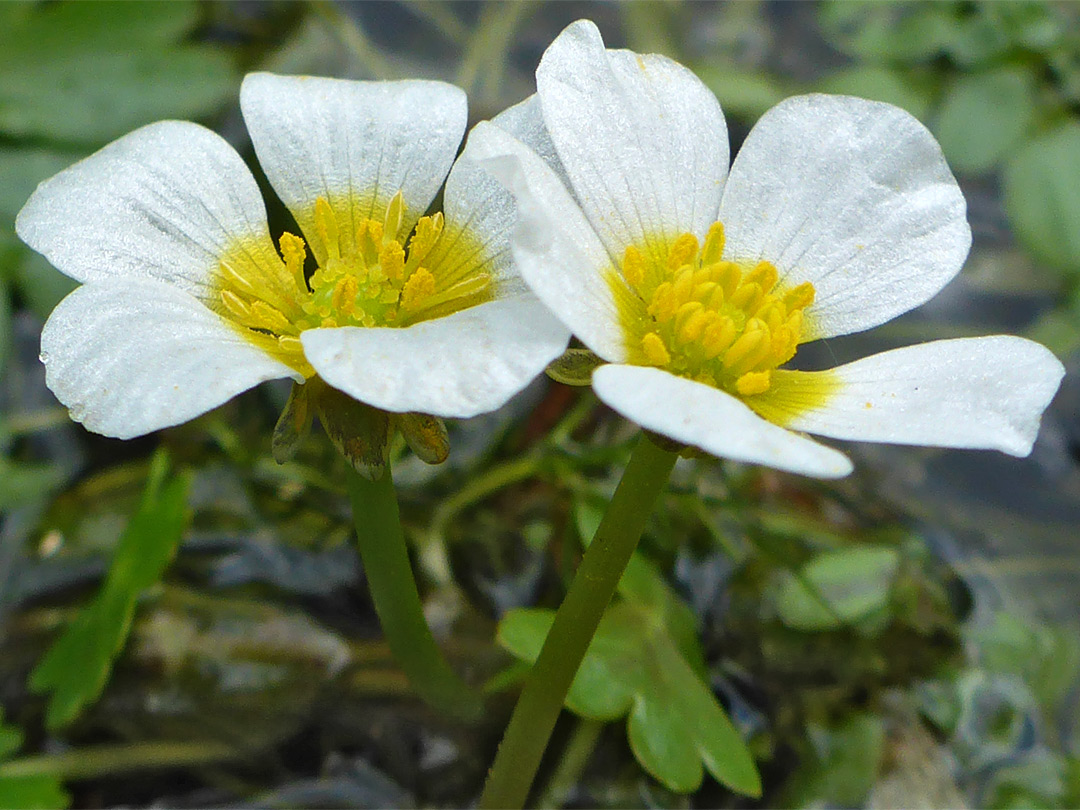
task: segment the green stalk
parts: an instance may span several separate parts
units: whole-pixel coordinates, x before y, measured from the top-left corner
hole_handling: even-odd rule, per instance
[[[530,671],[498,751],[478,806],[482,810],[523,807],[563,703],[593,635],[639,540],[650,512],[674,465],[677,454],[660,448],[643,435],[638,441],[618,487],[557,614],[537,660]]]
[[[425,619],[409,559],[390,468],[389,460],[379,479],[371,482],[346,464],[346,481],[352,505],[358,545],[370,593],[390,650],[420,696],[437,709],[465,720],[476,720],[483,711],[482,698],[454,673],[437,646]]]

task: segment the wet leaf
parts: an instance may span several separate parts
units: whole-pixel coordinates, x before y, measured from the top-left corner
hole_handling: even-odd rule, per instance
[[[775,601],[780,620],[793,629],[808,631],[827,630],[864,621],[887,607],[891,588],[899,566],[899,554],[895,549],[863,546],[820,553],[803,566],[798,575],[785,571]]]
[[[186,519],[186,500],[189,478],[186,474],[169,475],[167,457],[160,452],[154,459],[149,478],[140,503],[119,540],[113,560],[103,585],[95,598],[64,631],[31,674],[30,687],[34,692],[50,693],[45,724],[52,729],[62,727],[73,721],[87,705],[97,699],[109,678],[113,662],[127,639],[137,601],[142,592],[157,582],[179,544]]]
[[[1035,78],[1030,71],[1010,67],[959,76],[947,90],[935,123],[934,131],[951,166],[960,172],[981,173],[990,170],[1017,145],[1034,124],[1036,113]]]
[[[1041,261],[1058,270],[1074,274],[1080,273],[1080,121],[1073,120],[1027,143],[1004,167],[1004,204],[1011,225],[1018,239]]]
[[[689,794],[701,785],[703,768],[728,787],[749,796],[761,795],[760,777],[746,746],[712,692],[683,657],[661,620],[638,605],[623,601],[607,609],[567,696],[566,705],[577,714],[596,720],[611,721],[628,715],[627,730],[631,748],[642,767],[671,790]],[[521,609],[509,612],[500,623],[497,640],[517,658],[534,662],[555,616],[553,610]]]

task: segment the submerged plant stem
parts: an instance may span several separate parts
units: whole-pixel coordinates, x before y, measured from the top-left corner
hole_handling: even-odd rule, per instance
[[[353,510],[358,545],[370,593],[390,650],[420,696],[441,711],[466,720],[478,719],[482,711],[482,699],[449,666],[435,642],[426,621],[408,555],[389,463],[379,479],[371,482],[346,464],[347,485]]]
[[[592,542],[586,552],[526,682],[501,743],[479,803],[481,809],[523,807],[545,749],[572,682],[604,612],[642,534],[646,520],[676,461],[676,454],[660,448],[645,436],[641,436]]]

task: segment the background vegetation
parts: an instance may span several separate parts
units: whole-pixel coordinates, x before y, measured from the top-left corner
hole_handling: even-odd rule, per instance
[[[1080,470],[1080,6],[1070,3],[283,3],[48,3],[0,3],[0,806],[462,806],[474,801],[511,707],[522,666],[541,633],[544,614],[509,610],[555,607],[623,465],[633,431],[583,391],[540,380],[498,414],[453,425],[450,461],[429,469],[400,449],[396,476],[430,621],[457,667],[490,694],[489,712],[474,726],[438,717],[417,700],[381,640],[355,552],[335,454],[317,433],[294,462],[280,467],[270,457],[270,432],[288,390],[266,385],[187,425],[126,444],[91,435],[71,423],[44,386],[37,354],[41,323],[72,284],[15,239],[13,218],[37,182],[139,125],[163,118],[195,119],[214,127],[252,158],[236,102],[240,79],[250,69],[376,79],[422,76],[456,82],[468,91],[473,122],[527,96],[540,52],[576,17],[595,18],[610,46],[665,53],[694,67],[721,99],[736,147],[759,115],[785,96],[814,90],[892,101],[921,118],[939,138],[967,196],[976,243],[963,275],[929,305],[869,335],[834,340],[819,349],[821,363],[931,338],[1010,331],[1046,342],[1070,369],[1030,460],[970,452],[856,446],[857,474],[832,484],[707,459],[681,462],[621,590],[605,649],[572,695],[533,799],[545,805],[683,807],[747,804],[701,772],[711,740],[699,737],[686,757],[686,723],[652,724],[653,754],[628,744],[621,694],[694,718],[723,706],[759,761],[767,805],[1061,807],[1080,805],[1077,727]],[[642,659],[665,662],[651,677],[625,664]],[[273,223],[287,216],[267,188]]]

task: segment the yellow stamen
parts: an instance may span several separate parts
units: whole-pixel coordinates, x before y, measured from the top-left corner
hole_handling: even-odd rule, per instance
[[[656,332],[650,332],[643,337],[641,342],[642,348],[646,357],[651,365],[662,367],[668,365],[671,361],[671,356],[664,344],[662,339]]]
[[[427,299],[435,293],[435,277],[425,268],[421,267],[414,271],[405,284],[401,293],[401,307],[406,310],[416,310]]]
[[[746,399],[767,395],[775,378],[772,371],[791,359],[804,336],[805,308],[813,302],[814,290],[809,281],[789,288],[779,283],[780,271],[769,261],[745,263],[723,259],[725,239],[723,224],[716,222],[708,229],[702,248],[692,233],[681,234],[662,248],[663,242],[651,241],[625,248],[620,275],[613,273],[610,280],[626,337],[631,362],[664,368],[674,374],[709,384]]]
[[[400,233],[407,216],[402,194],[397,192],[380,215],[356,222],[355,231],[341,232],[339,223],[351,222],[350,201],[315,200],[309,219],[320,265],[308,278],[305,269],[307,246],[302,238],[286,232],[278,239],[278,251],[268,250],[264,239],[240,240],[222,255],[211,298],[217,311],[247,339],[307,378],[315,373],[305,357],[299,335],[307,329],[352,326],[401,326],[448,314],[492,299],[493,285],[488,255],[468,231],[457,231],[453,241],[436,256],[432,253],[445,227],[442,213],[421,218],[405,249],[406,235]],[[419,264],[431,254],[435,265]]]

